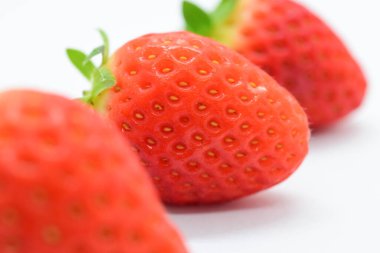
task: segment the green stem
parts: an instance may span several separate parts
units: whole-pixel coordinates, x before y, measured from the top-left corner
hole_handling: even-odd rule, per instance
[[[101,66],[105,66],[108,62],[109,58],[109,49],[110,45],[109,40],[107,35],[102,29],[98,29],[98,31],[100,34],[102,38],[103,42],[103,46],[102,61]]]

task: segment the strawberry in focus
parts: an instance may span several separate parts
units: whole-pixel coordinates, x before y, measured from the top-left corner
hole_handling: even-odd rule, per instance
[[[81,103],[53,95],[32,91],[4,91],[0,96],[0,253],[58,253],[79,252],[86,253],[125,252],[144,253],[157,252],[186,252],[178,234],[168,222],[149,179],[135,155],[117,130]]]
[[[267,74],[234,51],[210,39],[186,32],[146,35],[129,42],[116,51],[108,63],[102,64],[100,68],[93,69],[94,73],[107,71],[104,88],[100,92],[86,91],[84,100],[93,105],[114,123],[133,145],[143,161],[155,184],[164,202],[175,205],[218,203],[236,199],[266,189],[281,182],[291,175],[302,162],[308,150],[309,131],[306,115],[296,100]],[[90,58],[80,51],[69,49],[68,54],[76,66],[85,66],[75,61]],[[95,77],[95,82],[94,87],[99,87]],[[85,74],[86,69],[78,68]]]
[[[185,1],[183,7],[183,11],[188,30],[206,36],[214,38],[237,51],[262,68],[276,79],[279,83],[285,87],[296,97],[307,113],[311,124],[315,129],[327,126],[339,120],[353,111],[362,103],[366,89],[366,80],[360,67],[343,43],[333,31],[319,18],[304,7],[290,0],[222,0],[219,6],[210,15],[192,3]]]

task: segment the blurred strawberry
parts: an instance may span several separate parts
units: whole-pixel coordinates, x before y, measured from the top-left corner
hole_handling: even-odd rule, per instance
[[[326,126],[337,121],[351,112],[361,104],[366,90],[366,80],[358,64],[338,37],[323,21],[301,5],[289,0],[222,0],[220,4],[215,11],[209,14],[190,2],[184,0],[183,11],[188,30],[202,35],[211,37],[234,49],[265,70],[294,95],[305,109],[313,127],[317,128]]]
[[[164,202],[174,204],[193,204],[223,202],[245,196],[270,187],[283,181],[295,171],[306,155],[308,148],[309,129],[305,113],[295,99],[263,71],[235,52],[209,39],[186,32],[147,35],[128,42],[115,53],[108,63],[94,69],[94,73],[108,71],[104,80],[108,80],[101,93],[90,91],[86,92],[85,101],[93,105],[111,119],[135,147],[154,181]],[[88,59],[85,54],[75,50],[68,50],[69,55],[77,67],[84,65],[76,61],[73,52],[82,59]],[[105,53],[107,46],[95,51]],[[113,79],[112,74],[115,78],[115,83],[111,84]],[[95,82],[95,90],[99,85]]]
[[[77,252],[86,253],[125,252],[141,253],[162,252],[186,252],[178,234],[168,222],[151,183],[140,165],[136,156],[116,130],[79,102],[74,102],[58,96],[31,91],[6,91],[0,94],[0,253],[60,253]]]

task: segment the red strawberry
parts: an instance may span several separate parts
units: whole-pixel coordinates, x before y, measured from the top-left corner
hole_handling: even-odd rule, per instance
[[[267,188],[279,183],[292,174],[307,154],[309,133],[306,115],[295,99],[264,72],[237,53],[209,39],[185,32],[147,35],[136,39],[122,46],[113,56],[108,65],[116,79],[116,84],[111,88],[106,90],[99,96],[88,96],[86,100],[93,103],[111,119],[136,148],[150,173],[164,202],[174,204],[194,204],[222,202],[235,199]],[[72,60],[73,52],[79,51],[69,51]]]
[[[9,91],[0,94],[0,253],[57,253],[80,252],[84,253],[125,252],[141,253],[160,252],[186,252],[177,233],[168,222],[152,186],[137,159],[116,130],[83,105],[57,96],[31,91]]]
[[[265,70],[292,93],[306,110],[312,125],[316,128],[326,126],[337,121],[351,112],[361,104],[366,90],[366,80],[359,66],[337,35],[320,19],[304,7],[289,0],[222,0],[216,11],[211,14],[207,14],[198,7],[186,1],[183,8],[188,30],[211,37],[225,44],[239,52]]]

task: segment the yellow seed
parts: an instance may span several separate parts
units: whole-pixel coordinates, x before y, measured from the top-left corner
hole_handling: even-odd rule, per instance
[[[230,165],[229,165],[225,163],[224,163],[220,165],[220,168],[225,169],[230,168]]]
[[[279,150],[283,149],[283,144],[280,143],[276,145],[276,149]]]
[[[197,167],[198,165],[198,163],[196,162],[190,162],[187,164],[191,167]]]
[[[219,123],[215,121],[211,121],[210,124],[212,127],[219,127]]]
[[[259,159],[262,161],[267,161],[268,159],[268,157],[266,156],[264,156]]]
[[[203,104],[199,104],[198,107],[199,110],[202,111],[208,108],[207,107],[207,106]]]
[[[226,137],[224,140],[225,142],[229,144],[234,142],[234,139],[231,137]]]
[[[162,111],[163,110],[163,106],[159,104],[155,104],[154,107],[154,109],[158,111]]]
[[[170,40],[166,40],[163,42],[166,46],[167,45],[171,44],[171,41]]]
[[[243,95],[239,98],[243,101],[247,101],[249,98],[245,95]]]
[[[212,151],[208,151],[207,154],[209,157],[216,157],[216,153]]]
[[[226,80],[230,83],[235,83],[235,79],[231,78],[229,78]]]
[[[172,69],[170,68],[163,68],[162,71],[162,73],[168,73],[172,71]]]
[[[170,97],[169,95],[169,99],[174,102],[177,102],[179,99],[180,98],[174,95],[171,95]]]
[[[201,173],[201,177],[205,179],[208,179],[210,177],[207,173],[203,173],[202,175]]]
[[[161,181],[161,178],[157,176],[155,176],[154,175],[153,180],[157,182]]]
[[[256,83],[252,82],[250,82],[249,85],[254,88],[257,88],[258,86]]]
[[[287,161],[290,161],[296,157],[296,155],[294,154],[293,154],[289,155],[289,157],[287,159]]]
[[[185,146],[182,144],[177,144],[176,147],[177,150],[185,150]]]
[[[189,86],[188,82],[182,81],[177,84],[181,87],[188,87]]]
[[[182,185],[186,188],[189,188],[193,185],[190,183],[185,183]]]
[[[228,180],[228,182],[233,183],[236,181],[234,178],[230,177],[226,180]]]
[[[200,71],[199,69],[199,74],[204,75],[208,74],[209,73],[205,70],[201,69]]]
[[[259,141],[255,139],[256,140],[253,140],[249,143],[252,145],[258,145],[259,143]]]
[[[148,58],[149,59],[151,60],[156,58],[157,56],[153,54],[151,55],[149,55]]]
[[[236,155],[236,158],[242,158],[246,156],[246,154],[241,152],[237,152],[239,153],[236,153],[235,157]]]
[[[195,134],[194,139],[198,141],[202,141],[203,139],[204,138],[200,135],[196,135]]]
[[[178,58],[182,61],[185,61],[189,59],[185,56],[181,56]]]
[[[163,130],[164,132],[168,133],[173,131],[173,128],[169,127],[164,127]]]
[[[130,131],[131,129],[130,125],[126,123],[123,123],[122,125],[122,129],[126,131]]]
[[[241,129],[245,130],[250,128],[250,125],[248,124],[242,124],[241,127]]]
[[[257,116],[260,118],[264,118],[265,117],[265,113],[260,111],[261,112],[257,112]]]
[[[144,119],[144,115],[140,113],[135,113],[135,118],[140,120],[143,119]]]
[[[172,176],[177,177],[179,176],[179,173],[175,171],[172,171],[171,174]]]
[[[132,70],[131,72],[130,70],[130,75],[132,75],[132,76],[137,74],[137,71],[136,70]]]
[[[245,169],[245,173],[252,173],[253,171],[254,170],[250,167],[248,167]]]
[[[220,62],[216,60],[212,60],[213,63],[216,64],[220,64]]]
[[[141,48],[143,47],[139,46],[134,49],[137,51],[141,50]]]
[[[218,93],[218,91],[214,89],[211,89],[211,91],[210,89],[208,93],[211,95],[217,95]]]
[[[155,145],[156,143],[156,141],[155,140],[151,138],[147,138],[146,143],[147,141],[147,144],[151,145]]]
[[[274,135],[275,134],[275,130],[271,128],[267,130],[267,133],[270,135]]]
[[[199,46],[195,45],[194,45],[191,47],[198,49],[199,49]]]
[[[227,108],[227,113],[230,114],[235,114],[238,112],[234,109],[230,108],[228,110]]]
[[[282,120],[287,120],[289,118],[284,114],[283,114],[280,116]]]

